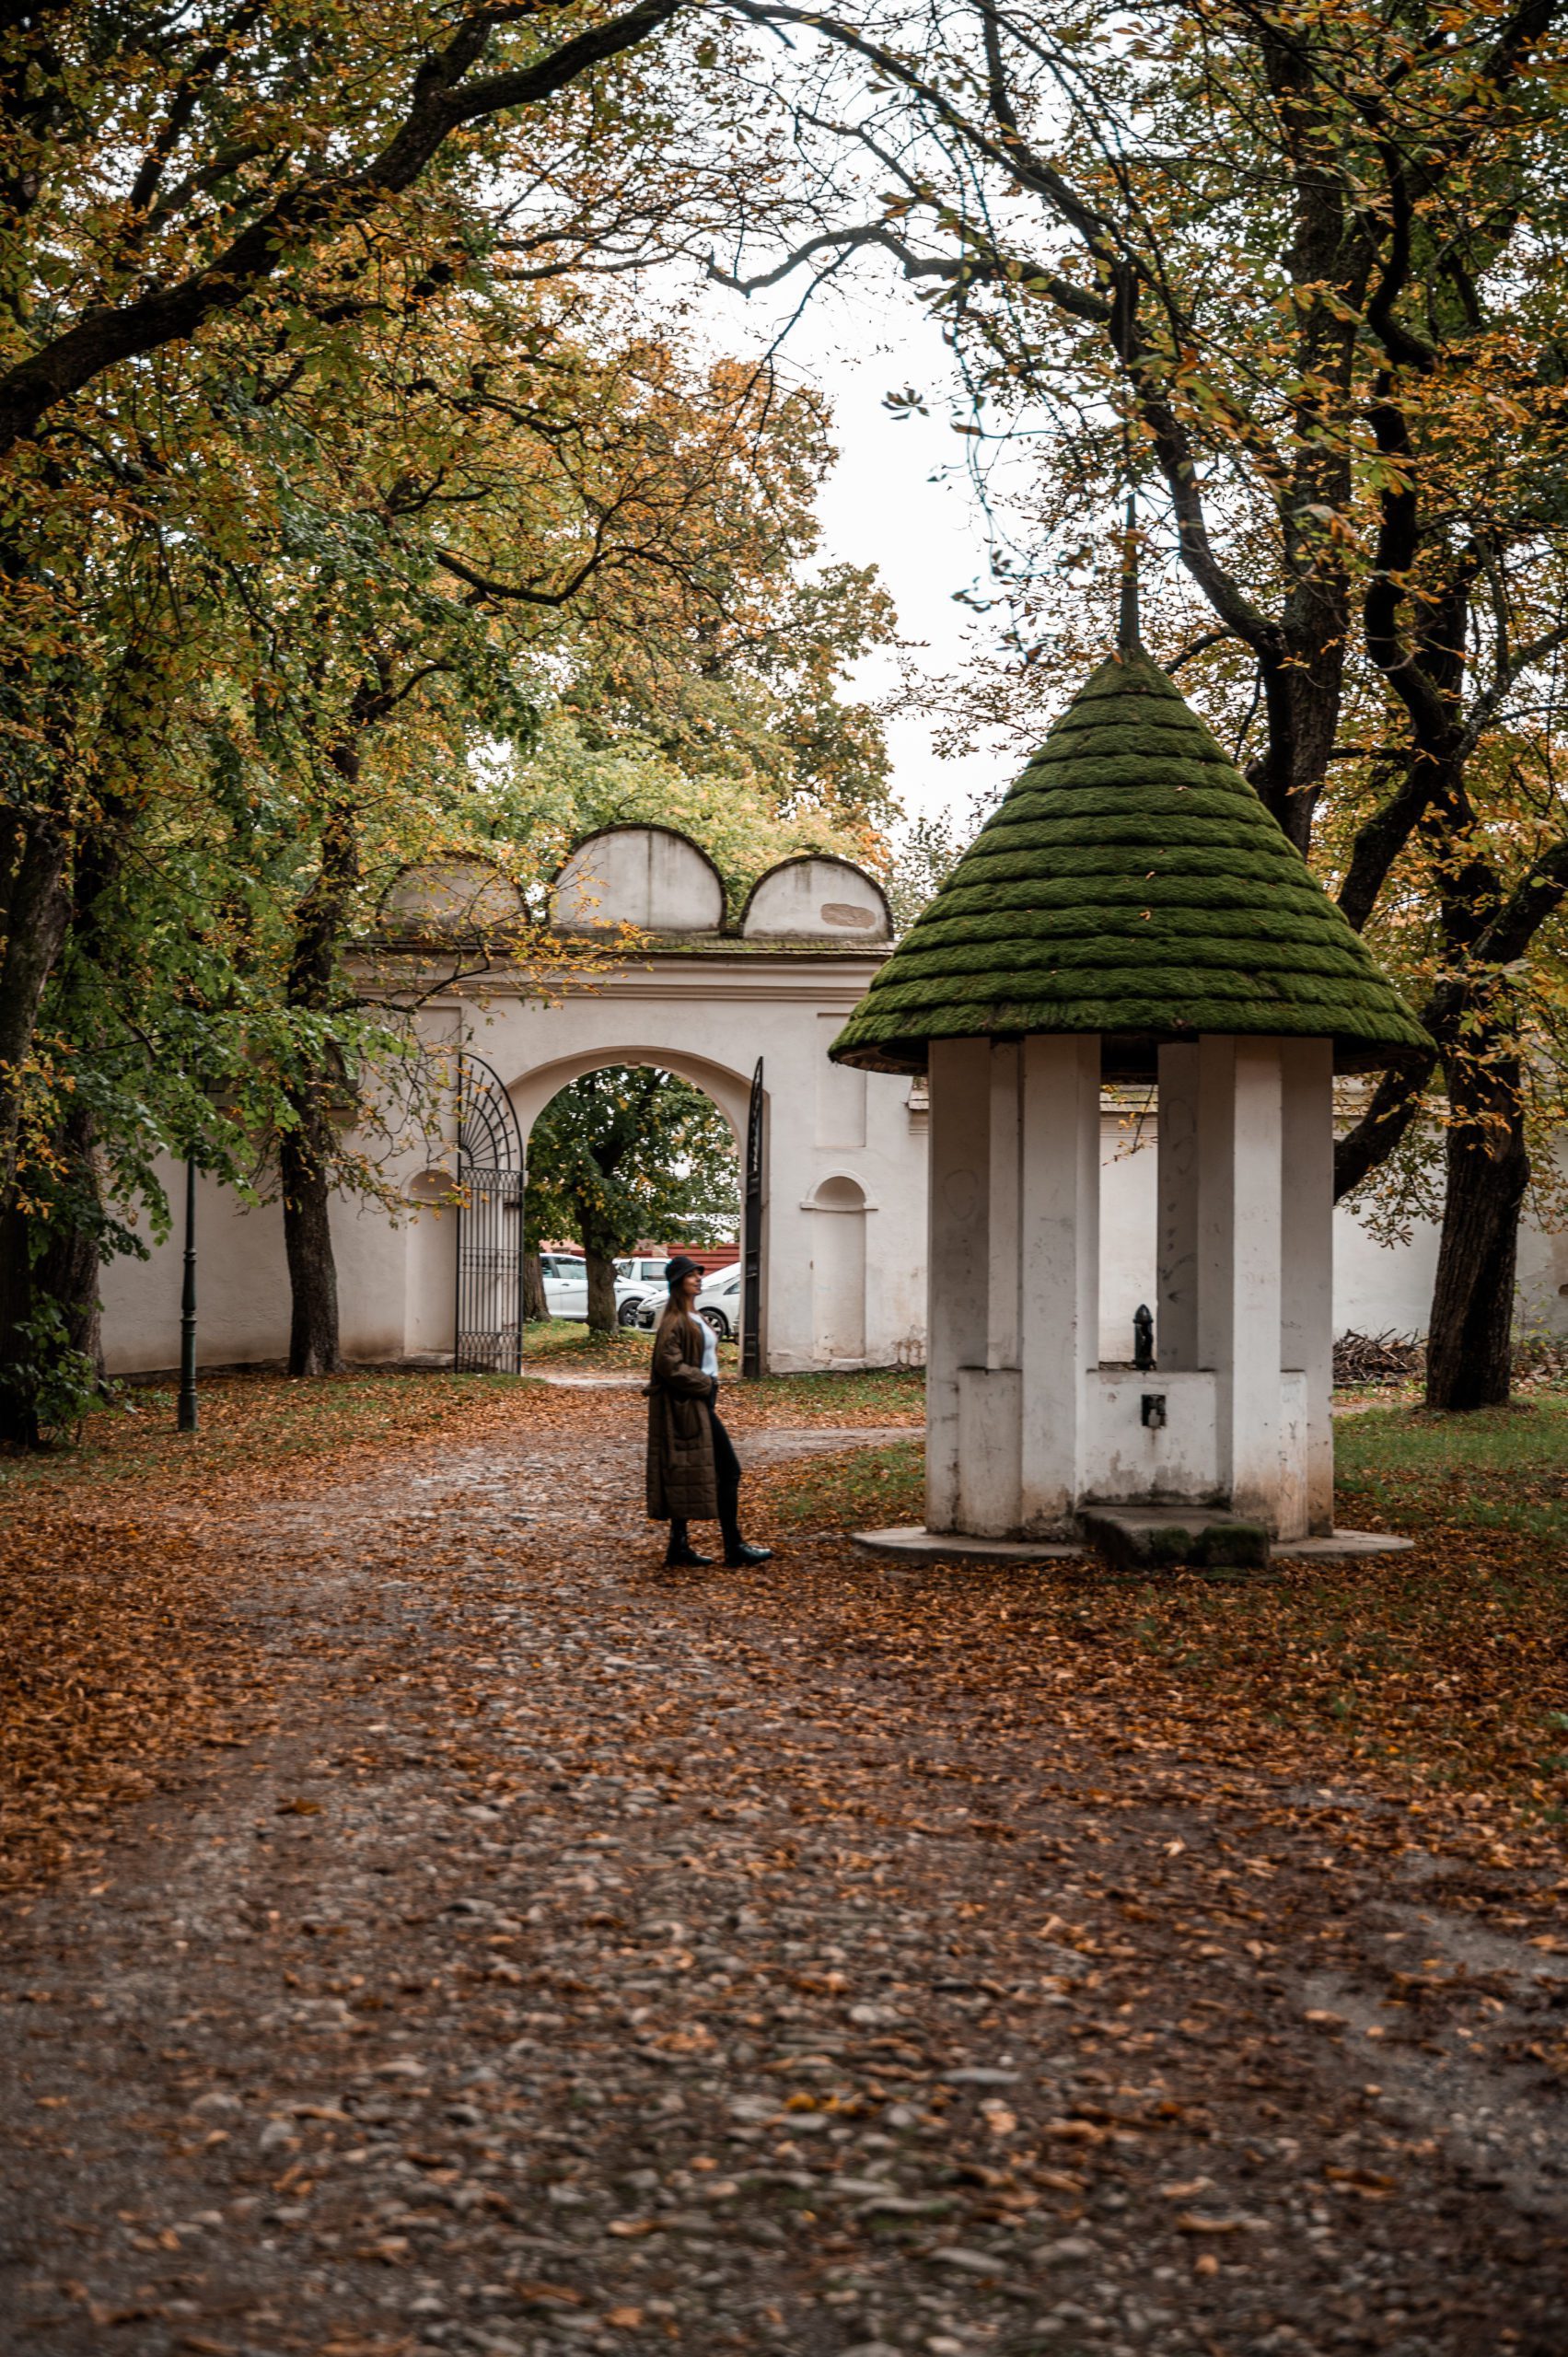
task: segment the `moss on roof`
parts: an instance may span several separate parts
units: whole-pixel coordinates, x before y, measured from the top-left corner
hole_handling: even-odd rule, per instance
[[[1107,1064],[1146,1065],[1158,1043],[1217,1032],[1332,1039],[1339,1070],[1375,1069],[1431,1049],[1425,1034],[1273,818],[1170,680],[1142,650],[1107,659],[1082,688],[958,865],[883,966],[830,1052],[841,1062],[901,1072],[924,1070],[932,1039],[1098,1032],[1116,1043]]]

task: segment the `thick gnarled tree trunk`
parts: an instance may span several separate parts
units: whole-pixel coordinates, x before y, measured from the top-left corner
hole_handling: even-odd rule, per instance
[[[329,1106],[343,1086],[336,1051],[329,1046],[287,1092],[296,1120],[279,1139],[285,1249],[292,1299],[289,1363],[290,1376],[312,1377],[339,1372],[342,1366],[338,1292],[330,1220],[330,1200],[335,1158]],[[376,700],[367,681],[354,700],[347,732],[332,745],[328,758],[345,788],[323,814],[319,870],[296,910],[296,933],[286,988],[289,1005],[316,1016],[331,1010],[338,952],[359,879],[356,794],[361,773],[356,733],[373,718]]]
[[[43,993],[67,933],[71,906],[67,877],[68,848],[63,828],[47,817],[13,820],[0,851],[0,900],[5,936],[0,957],[0,1180],[9,1189],[16,1156],[26,1070]]]
[[[31,1275],[36,1295],[53,1302],[63,1317],[66,1344],[90,1360],[100,1386],[104,1379],[99,1290],[101,1263],[99,1248],[104,1224],[97,1152],[97,1126],[91,1108],[77,1095],[68,1100],[57,1144],[68,1177],[54,1216],[50,1221]]]
[[[29,1347],[20,1329],[32,1312],[34,1295],[29,1222],[16,1197],[16,1167],[28,1064],[41,1003],[68,927],[67,848],[64,833],[52,820],[13,819],[0,840],[0,919],[6,935],[0,956],[0,1437],[25,1447],[38,1445],[38,1421],[25,1392]]]
[[[41,1440],[36,1412],[25,1377],[30,1354],[21,1329],[31,1312],[32,1301],[29,1225],[22,1211],[15,1203],[0,1210],[0,1366],[6,1380],[0,1384],[0,1440],[21,1448],[35,1448]]]
[[[1512,1329],[1518,1229],[1531,1167],[1525,1136],[1520,1074],[1511,1062],[1481,1070],[1469,1064],[1449,1070],[1450,1121],[1446,1143],[1446,1193],[1427,1350],[1426,1405],[1434,1410],[1464,1411],[1508,1402],[1512,1370]]]
[[[342,1366],[337,1281],[330,1223],[330,1176],[329,1125],[319,1106],[308,1100],[300,1109],[299,1125],[285,1133],[280,1144],[285,1253],[291,1291],[291,1318],[288,1373],[294,1377],[313,1377],[338,1372]]]

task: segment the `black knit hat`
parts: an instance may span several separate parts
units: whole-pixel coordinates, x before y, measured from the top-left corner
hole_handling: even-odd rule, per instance
[[[663,1272],[667,1283],[672,1288],[690,1274],[696,1273],[700,1275],[703,1273],[701,1265],[688,1256],[678,1254],[667,1262]]]

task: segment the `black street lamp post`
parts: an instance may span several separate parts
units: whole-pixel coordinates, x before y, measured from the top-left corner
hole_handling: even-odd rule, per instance
[[[178,1399],[178,1431],[194,1434],[198,1428],[196,1377],[196,1266],[195,1237],[196,1166],[195,1157],[188,1155],[186,1167],[185,1235],[181,1302],[181,1333],[180,1385]]]

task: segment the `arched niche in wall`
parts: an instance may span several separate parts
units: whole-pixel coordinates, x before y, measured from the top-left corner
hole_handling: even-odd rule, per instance
[[[864,1360],[865,1349],[865,1215],[870,1207],[859,1181],[846,1174],[836,1174],[821,1180],[803,1207],[819,1215],[813,1222],[811,1271],[814,1351],[820,1363]]]
[[[411,865],[400,871],[383,895],[378,912],[381,928],[393,935],[439,939],[468,938],[503,927],[518,925],[524,911],[517,888],[491,865],[481,860],[452,860]]]
[[[459,1180],[454,1160],[452,1165],[433,1164],[410,1177],[403,1189],[404,1200],[412,1205],[425,1206],[435,1205],[444,1209],[456,1207]]]
[[[838,942],[856,947],[882,945],[890,939],[892,928],[888,903],[879,885],[872,877],[848,861],[828,854],[805,854],[782,862],[764,873],[752,888],[740,918],[744,936]]]
[[[725,888],[717,867],[697,844],[675,831],[655,826],[623,826],[602,830],[577,844],[563,862],[551,890],[551,922],[560,931],[578,933],[631,925],[655,935],[718,933],[725,921]]]

